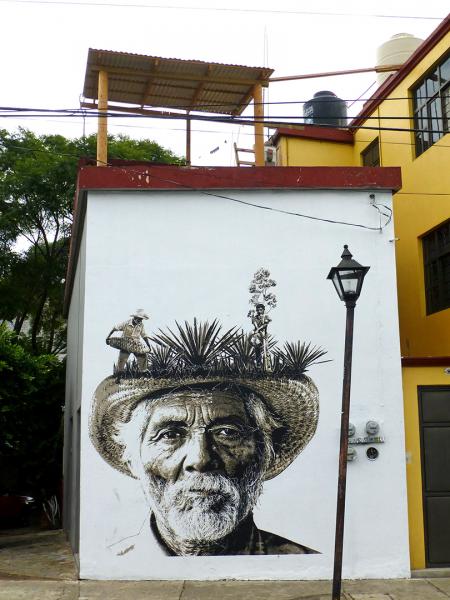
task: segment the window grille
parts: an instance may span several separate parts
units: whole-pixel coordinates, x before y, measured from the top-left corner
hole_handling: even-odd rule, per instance
[[[418,156],[449,132],[450,118],[450,54],[444,60],[425,76],[413,90],[415,139],[416,155]]]
[[[373,167],[380,166],[379,140],[378,137],[370,143],[361,153],[361,161],[363,166],[369,166]]]
[[[426,235],[422,237],[424,265],[426,302],[427,314],[431,314],[450,307],[450,219],[443,224]]]

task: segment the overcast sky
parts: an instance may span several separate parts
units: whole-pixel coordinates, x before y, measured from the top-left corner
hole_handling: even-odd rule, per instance
[[[354,0],[317,0],[313,3],[296,0],[215,0],[158,0],[154,3],[150,0],[63,0],[59,2],[30,0],[0,0],[2,32],[0,38],[2,62],[1,107],[78,108],[84,81],[88,47],[158,56],[270,67],[276,76],[370,67],[375,65],[376,48],[394,34],[404,31],[425,39],[448,13],[448,0],[430,0],[424,3],[380,0],[369,5]],[[319,90],[328,88],[347,101],[360,97],[375,80],[375,73],[272,84],[265,100],[271,102],[295,101],[295,104],[271,105],[265,110],[270,116],[283,115],[302,116],[302,103]],[[193,121],[192,162],[199,165],[234,165],[232,142],[237,141],[239,146],[251,148],[253,141],[251,128]],[[136,138],[149,137],[180,155],[185,153],[184,122],[123,118],[110,124],[110,133],[123,133]],[[11,120],[0,116],[0,127],[13,131],[20,125],[39,133],[61,133],[69,138],[83,135],[83,120],[75,117]],[[85,133],[96,131],[95,119],[86,119]],[[396,15],[404,18],[387,18],[375,15]],[[348,110],[352,115],[359,105],[355,105]],[[341,14],[308,14],[309,12]]]

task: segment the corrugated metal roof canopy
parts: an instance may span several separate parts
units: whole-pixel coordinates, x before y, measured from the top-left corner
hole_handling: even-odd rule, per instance
[[[159,57],[112,51],[89,49],[83,95],[95,101],[98,97],[98,72],[103,70],[108,72],[108,101],[141,106],[152,106],[193,111],[237,115],[241,114],[252,98],[254,84],[267,85],[273,70],[268,68],[262,68]]]

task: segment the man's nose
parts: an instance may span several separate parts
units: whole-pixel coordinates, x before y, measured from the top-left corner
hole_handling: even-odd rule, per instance
[[[184,462],[184,469],[191,472],[195,471],[200,472],[215,470],[219,468],[219,459],[206,433],[204,432],[197,432],[192,434],[186,444],[186,452]]]

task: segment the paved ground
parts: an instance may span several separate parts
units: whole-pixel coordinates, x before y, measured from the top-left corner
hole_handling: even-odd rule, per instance
[[[299,582],[186,582],[182,581],[172,582],[155,581],[151,582],[117,582],[78,581],[71,552],[61,531],[44,531],[24,529],[20,530],[0,531],[0,600],[217,600],[252,600],[329,600],[331,595],[331,583],[321,581]],[[344,582],[342,600],[448,600],[450,596],[450,577],[435,577],[406,580],[361,580]],[[448,571],[442,571],[444,575],[449,575]]]

